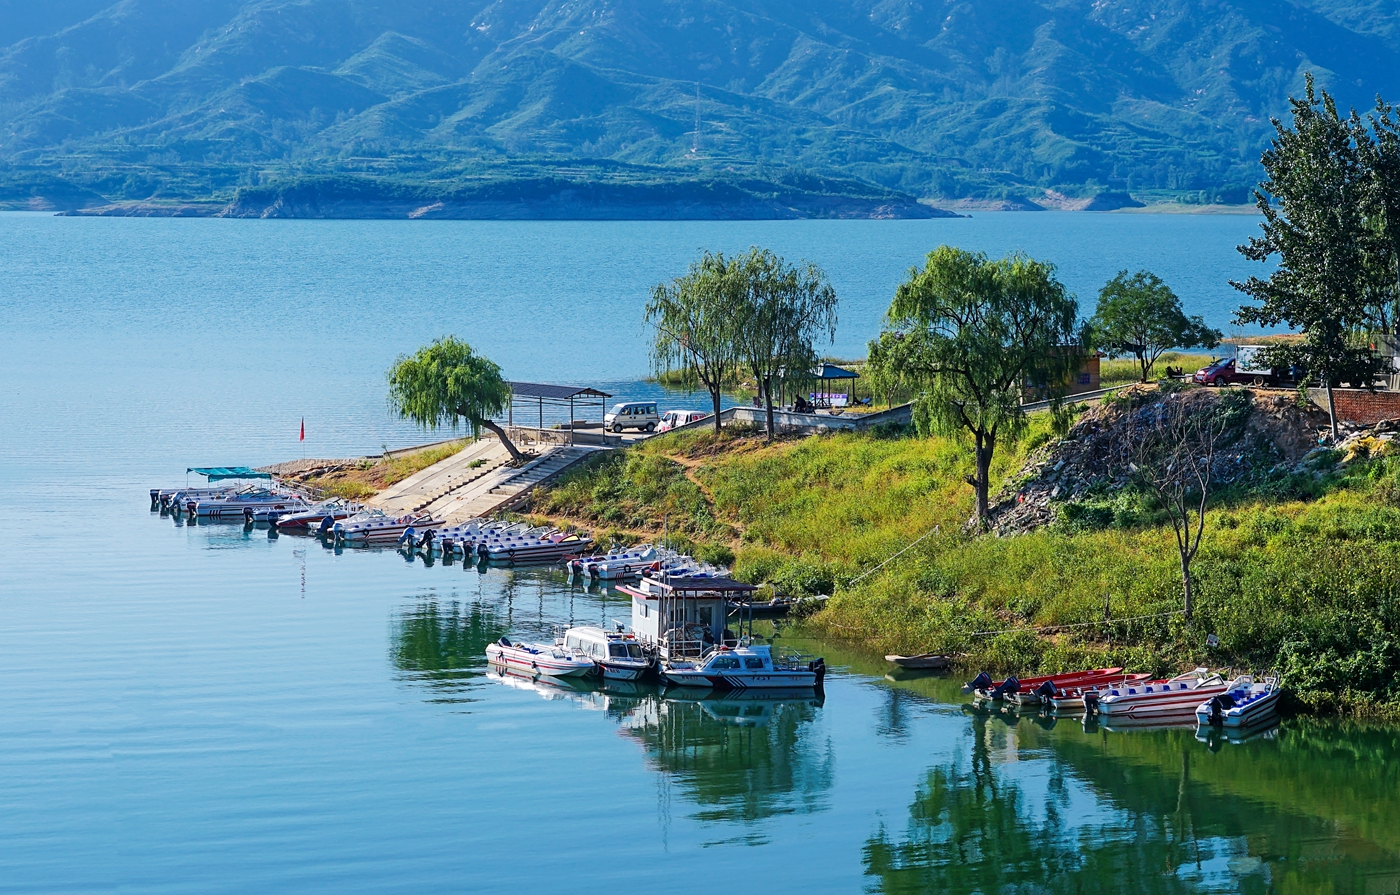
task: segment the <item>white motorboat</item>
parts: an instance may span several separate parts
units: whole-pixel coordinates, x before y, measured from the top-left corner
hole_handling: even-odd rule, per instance
[[[652,545],[648,544],[636,548],[574,558],[568,563],[571,574],[592,579],[607,580],[615,580],[638,576],[646,569],[651,567],[661,556]]]
[[[350,543],[395,543],[411,529],[416,533],[440,527],[443,523],[427,514],[391,517],[378,510],[368,510],[334,524],[331,529],[332,538]]]
[[[485,547],[485,555],[490,561],[518,563],[539,562],[556,562],[564,555],[573,554],[592,546],[592,537],[586,534],[554,531],[541,537],[524,539]]]
[[[286,511],[305,509],[308,505],[301,496],[290,492],[259,488],[251,488],[220,497],[186,501],[186,509],[191,513],[200,517],[215,518],[240,518],[249,515],[245,510],[256,514],[258,510],[278,509]]]
[[[646,676],[653,664],[634,635],[621,632],[610,632],[598,627],[581,626],[569,628],[563,635],[562,644],[565,649],[590,659],[598,665],[604,678],[610,680],[634,681]]]
[[[769,645],[732,646],[715,647],[697,660],[671,660],[662,666],[662,673],[667,682],[680,686],[722,689],[788,688],[815,688],[823,683],[825,672],[824,659],[815,659],[804,665],[774,661]]]
[[[300,511],[278,516],[275,522],[280,531],[307,531],[318,530],[328,532],[336,521],[347,519],[362,510],[360,506],[338,499],[334,499],[316,504]]]
[[[1199,706],[1202,701],[1241,684],[1240,680],[1228,682],[1219,674],[1201,667],[1167,680],[1158,680],[1112,687],[1096,693],[1085,700],[1085,707],[1104,716],[1143,716],[1178,713]]]
[[[514,643],[503,637],[495,643],[488,644],[485,651],[488,661],[511,669],[556,677],[575,677],[597,672],[597,665],[592,659],[580,656],[560,645],[533,643]]]
[[[153,492],[153,502],[165,509],[180,512],[184,510],[188,501],[223,497],[236,492],[237,488],[225,486],[224,487],[187,488],[165,489]]]
[[[1232,682],[1231,688],[1200,704],[1196,710],[1198,724],[1233,728],[1242,727],[1271,718],[1276,710],[1281,693],[1278,679],[1272,676],[1258,681],[1252,676],[1244,675]]]

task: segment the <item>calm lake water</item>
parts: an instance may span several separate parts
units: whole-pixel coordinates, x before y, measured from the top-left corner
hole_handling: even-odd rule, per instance
[[[627,601],[571,587],[554,571],[480,570],[369,551],[330,551],[314,541],[225,525],[184,526],[147,509],[147,488],[183,483],[185,466],[269,462],[301,456],[296,427],[306,417],[308,455],[346,456],[427,439],[386,416],[382,373],[395,355],[447,331],[468,339],[520,379],[596,383],[621,396],[649,395],[640,312],[649,284],[677,273],[701,246],[734,250],[756,242],[826,266],[843,299],[837,354],[858,353],[904,270],[939,242],[1050,258],[1083,298],[1119,268],[1153,267],[1175,286],[1192,310],[1223,326],[1237,300],[1225,281],[1250,272],[1232,248],[1254,229],[1253,218],[1041,214],[920,222],[597,224],[89,220],[0,214],[0,876],[1,892],[141,892],[474,891],[505,882],[523,892],[735,887],[821,892],[1400,892],[1400,730],[1293,719],[1240,743],[1176,730],[1113,730],[970,710],[952,680],[888,678],[880,658],[780,634],[779,642],[822,653],[835,668],[823,699],[751,700],[678,698],[649,689],[571,689],[490,676],[483,645],[501,635],[547,635],[555,625],[624,617]]]

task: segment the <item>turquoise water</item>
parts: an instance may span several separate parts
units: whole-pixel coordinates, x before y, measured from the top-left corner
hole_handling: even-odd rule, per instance
[[[701,245],[732,250],[756,241],[825,265],[843,296],[838,353],[854,353],[871,334],[901,272],[937,241],[1052,258],[1082,296],[1118,268],[1152,265],[1217,326],[1236,302],[1225,281],[1248,270],[1230,248],[1251,232],[1250,218],[993,214],[962,221],[735,224],[553,224],[92,220],[0,214],[0,850],[0,892],[476,891],[503,882],[525,892],[737,885],[810,892],[1400,891],[1400,731],[1293,719],[1243,742],[1198,741],[1195,729],[1120,731],[968,710],[951,681],[889,678],[880,658],[781,636],[836,665],[823,700],[678,700],[649,689],[577,690],[489,677],[481,659],[485,643],[501,635],[545,635],[557,624],[622,617],[626,601],[573,588],[552,571],[477,570],[379,552],[327,550],[316,542],[227,525],[184,526],[147,509],[147,488],[182,483],[186,465],[269,462],[300,456],[296,425],[307,418],[307,454],[338,457],[428,438],[386,416],[382,372],[395,355],[448,330],[475,343],[518,378],[599,383],[620,396],[649,395],[639,313],[648,285],[677,271]]]

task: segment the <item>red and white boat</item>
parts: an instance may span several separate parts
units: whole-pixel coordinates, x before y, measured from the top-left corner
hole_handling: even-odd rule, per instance
[[[514,643],[503,637],[496,642],[488,644],[485,651],[488,659],[491,663],[513,670],[556,677],[573,677],[596,673],[597,663],[559,645],[534,643]]]
[[[1048,682],[1053,682],[1057,688],[1076,688],[1094,687],[1106,682],[1111,682],[1121,679],[1123,667],[1112,667],[1042,676],[1029,677],[1022,679],[1010,676],[1001,681],[995,681],[985,672],[980,673],[976,678],[964,685],[963,691],[974,693],[983,699],[1004,700],[1008,695],[1033,693],[1037,688]]]
[[[359,512],[361,507],[337,499],[318,504],[300,512],[291,513],[277,518],[275,523],[279,531],[291,531],[302,532],[320,528],[328,533],[334,522],[347,519]],[[331,519],[331,523],[324,523],[327,516]]]
[[[1112,689],[1147,683],[1151,675],[1144,673],[1137,674],[1126,674],[1113,680],[1096,682],[1087,686],[1058,686],[1052,682],[1043,683],[1032,694],[1015,694],[1005,698],[1019,704],[1034,704],[1038,702],[1057,712],[1072,712],[1085,710],[1087,704],[1092,702]]]
[[[1212,697],[1226,692],[1233,684],[1207,668],[1201,667],[1169,679],[1148,681],[1143,683],[1119,685],[1097,694],[1086,702],[1086,709],[1093,710],[1106,717],[1136,717],[1177,713],[1194,708]]]

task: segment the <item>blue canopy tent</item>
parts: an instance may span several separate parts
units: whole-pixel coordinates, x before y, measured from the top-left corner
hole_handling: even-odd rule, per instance
[[[187,474],[192,472],[206,477],[210,483],[230,479],[273,479],[272,473],[260,472],[247,467],[209,467],[207,468],[187,468]]]

